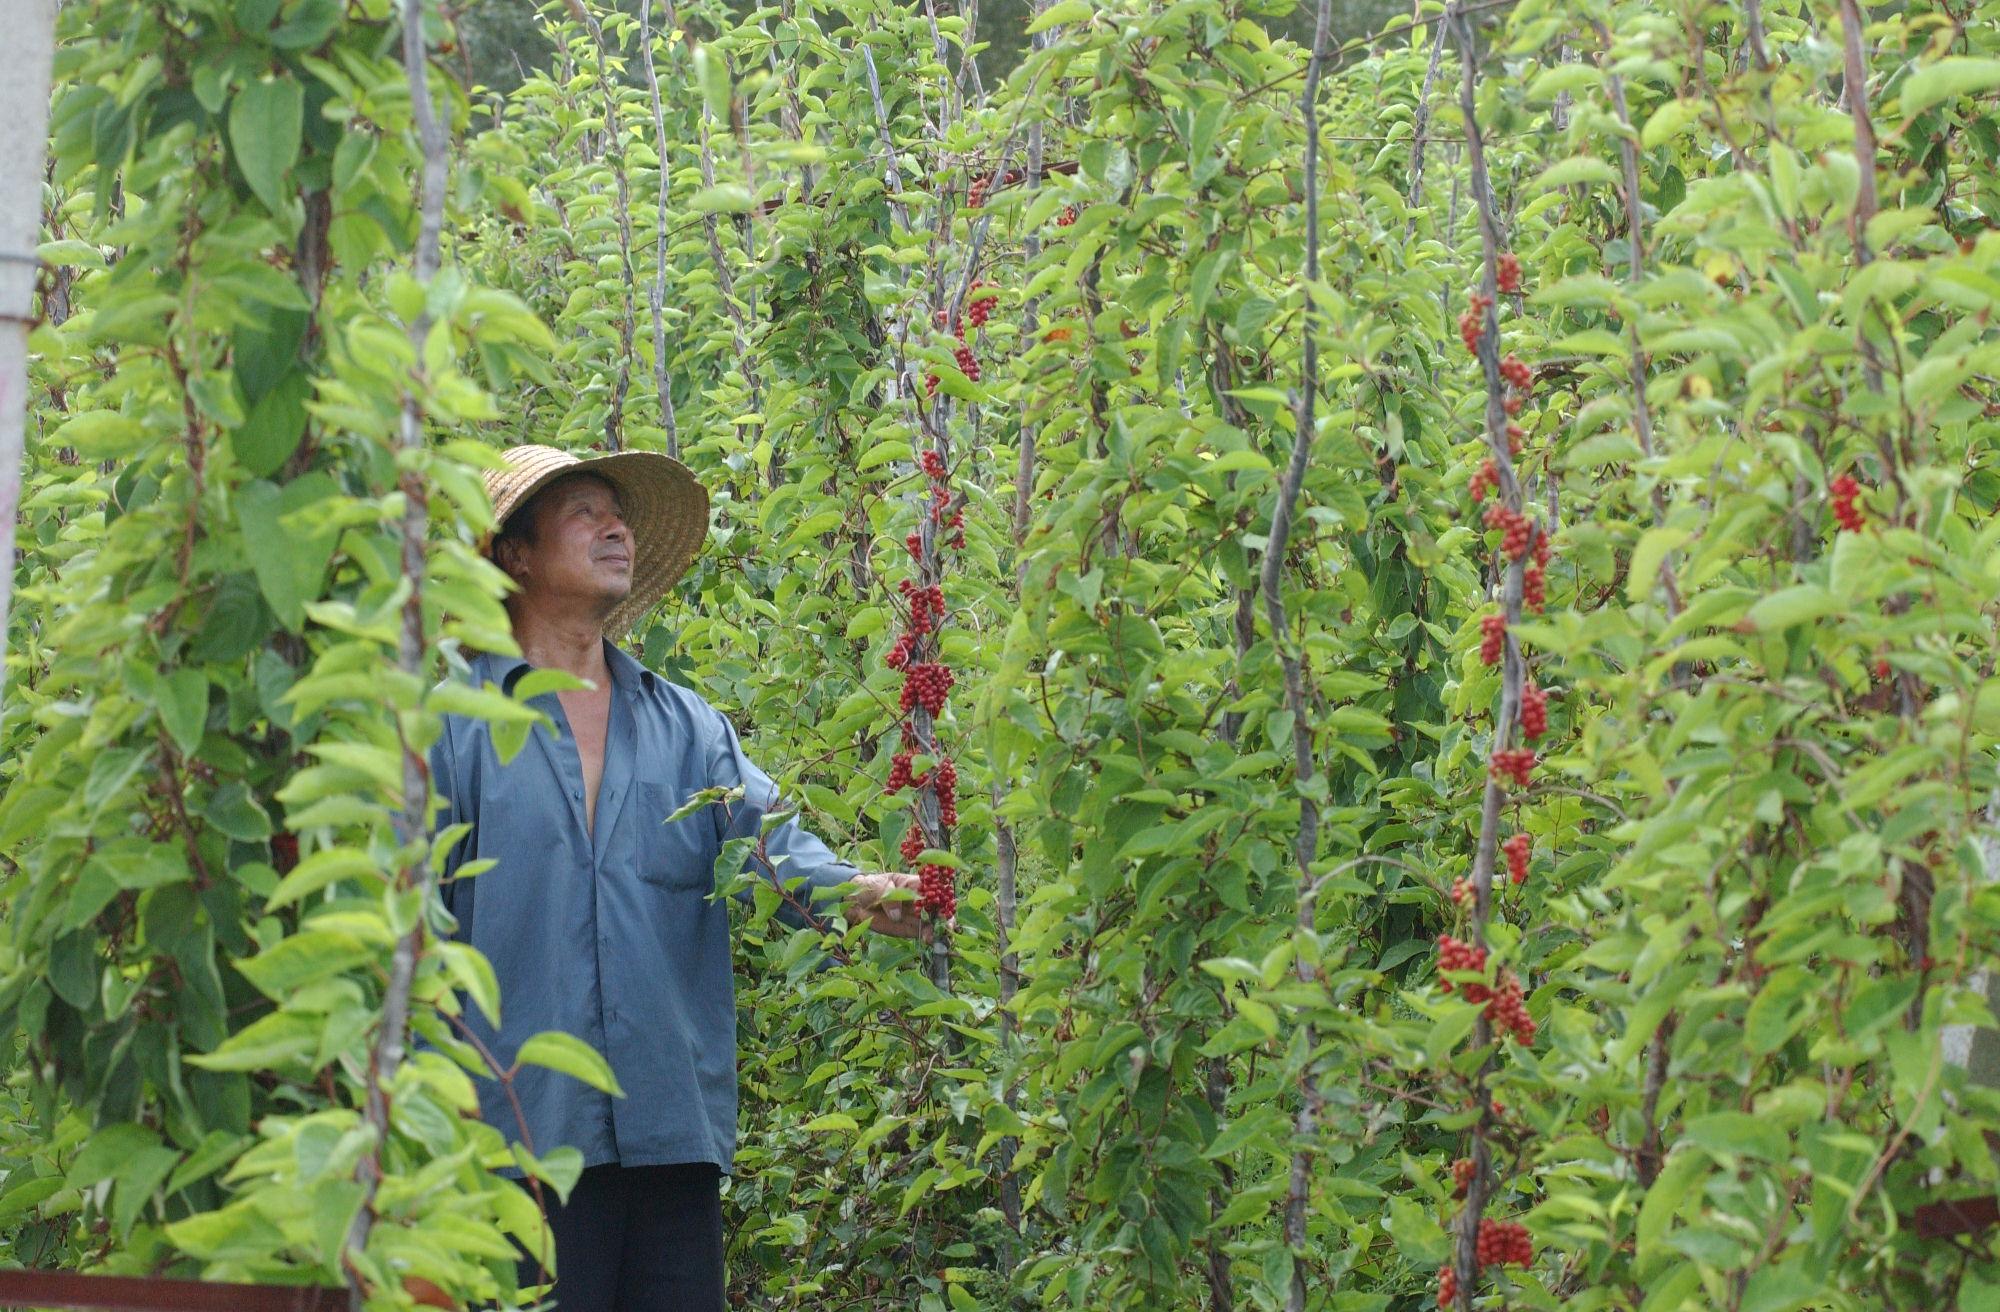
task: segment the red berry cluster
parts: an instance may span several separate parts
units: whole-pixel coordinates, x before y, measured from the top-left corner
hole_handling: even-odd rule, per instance
[[[1470,293],[1467,309],[1459,316],[1458,325],[1462,341],[1468,351],[1476,354],[1479,340],[1484,332],[1484,318],[1486,310],[1492,305],[1492,300],[1480,292]]]
[[[944,614],[944,602],[941,585],[919,588],[908,577],[899,581],[899,587],[910,608],[909,634],[920,635],[937,628]]]
[[[1499,985],[1488,1000],[1484,1015],[1495,1031],[1511,1033],[1517,1042],[1525,1046],[1532,1044],[1537,1027],[1526,1011],[1524,997],[1519,981],[1512,972],[1503,969]]]
[[[981,208],[991,183],[991,174],[983,174],[973,180],[969,188],[967,200],[967,207],[971,209]]]
[[[1469,1158],[1460,1158],[1453,1163],[1452,1172],[1455,1186],[1453,1197],[1462,1199],[1469,1188],[1475,1173],[1474,1162]]]
[[[1475,891],[1474,881],[1467,877],[1458,877],[1453,880],[1450,897],[1454,904],[1464,905],[1473,898]]]
[[[1524,686],[1522,693],[1521,722],[1524,739],[1533,740],[1542,737],[1547,731],[1547,694],[1537,686],[1531,683]]]
[[[1516,885],[1523,884],[1527,879],[1531,847],[1531,838],[1526,833],[1516,833],[1502,844],[1507,860],[1511,882]]]
[[[1056,226],[1065,227],[1073,225],[1077,220],[1078,214],[1076,205],[1067,205],[1056,220]]]
[[[1440,934],[1437,939],[1438,947],[1438,967],[1442,991],[1450,993],[1456,989],[1453,981],[1444,977],[1448,971],[1484,972],[1489,951],[1484,947],[1462,942],[1447,934]],[[1474,1002],[1484,1001],[1491,993],[1483,984],[1473,983],[1466,986],[1465,997]]]
[[[1891,668],[1890,663],[1884,658],[1877,658],[1873,664],[1873,672],[1876,680],[1885,680],[1889,677]]]
[[[940,713],[949,691],[955,681],[955,675],[947,665],[935,662],[920,662],[907,665],[900,700],[901,709],[906,712],[918,704],[934,717]]]
[[[980,280],[974,280],[969,290],[966,311],[967,318],[973,328],[983,328],[1000,294],[997,288]]]
[[[1470,499],[1476,504],[1482,501],[1488,490],[1497,487],[1498,474],[1496,466],[1492,458],[1488,457],[1474,474],[1469,485]]]
[[[1481,663],[1490,666],[1499,661],[1503,653],[1507,626],[1504,614],[1490,614],[1481,619],[1482,640],[1480,650]]]
[[[1438,1302],[1441,1309],[1451,1309],[1457,1301],[1457,1276],[1455,1267],[1447,1265],[1440,1268],[1438,1275]]]
[[[1497,1265],[1529,1266],[1533,1259],[1533,1246],[1526,1227],[1518,1223],[1496,1221],[1491,1218],[1482,1218],[1476,1241],[1476,1260],[1480,1266]]]
[[[1534,563],[1525,569],[1523,579],[1523,604],[1529,609],[1537,613],[1542,612],[1546,599],[1546,567],[1551,551],[1549,536],[1546,531],[1537,531],[1533,548]]]
[[[1502,530],[1502,550],[1509,560],[1519,560],[1529,549],[1532,523],[1524,513],[1496,503],[1485,510],[1482,521],[1488,529]]]
[[[919,866],[919,905],[943,918],[948,918],[955,914],[956,902],[952,868],[944,865],[927,863]]]
[[[1525,787],[1529,784],[1531,772],[1536,762],[1536,753],[1530,748],[1509,749],[1503,748],[1493,751],[1489,764],[1489,772],[1494,779],[1504,783],[1510,776],[1517,786]]]
[[[1518,458],[1524,449],[1525,437],[1525,430],[1520,424],[1510,421],[1506,427],[1510,457]]]
[[[1862,487],[1851,475],[1843,474],[1830,481],[1829,486],[1835,516],[1844,531],[1859,532],[1865,524],[1865,518],[1855,503]]]
[[[1496,270],[1498,290],[1506,294],[1518,294],[1521,289],[1521,266],[1518,256],[1510,251],[1499,256]]]
[[[1532,384],[1532,372],[1529,366],[1511,352],[1500,361],[1499,371],[1503,380],[1511,386],[1522,391],[1528,390]]]

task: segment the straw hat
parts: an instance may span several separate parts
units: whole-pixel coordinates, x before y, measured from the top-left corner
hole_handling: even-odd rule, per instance
[[[603,632],[615,642],[625,636],[640,616],[652,607],[687,569],[700,548],[708,529],[708,494],[688,466],[660,452],[630,451],[581,457],[544,445],[526,444],[502,450],[508,470],[483,470],[484,483],[495,512],[496,531],[487,533],[478,545],[482,555],[490,552],[493,538],[515,510],[551,481],[578,468],[605,478],[617,491],[633,541],[632,589],[606,619]]]

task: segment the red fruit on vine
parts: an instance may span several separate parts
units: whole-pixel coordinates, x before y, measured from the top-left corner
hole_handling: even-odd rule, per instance
[[[1876,680],[1886,680],[1890,674],[1890,663],[1885,659],[1879,658],[1874,661],[1873,670]]]
[[[1463,906],[1475,895],[1475,887],[1473,881],[1465,877],[1458,877],[1454,879],[1450,893],[1450,898],[1454,904]],[[1446,988],[1450,987],[1447,982]]]
[[[1532,1242],[1525,1225],[1482,1217],[1476,1241],[1476,1259],[1480,1265],[1531,1265],[1533,1258]]]
[[[919,558],[921,554],[921,533],[914,530],[906,535],[905,544],[908,553],[914,558]]]
[[[976,383],[980,381],[981,374],[979,363],[969,347],[961,343],[955,350],[955,360],[959,369],[969,381]]]
[[[905,677],[900,697],[901,709],[907,711],[920,704],[934,718],[941,712],[949,690],[955,681],[955,676],[948,666],[933,662],[910,664],[905,671]]]
[[[891,669],[902,669],[907,664],[915,643],[915,634],[908,632],[901,634],[884,659],[884,663]]]
[[[1498,529],[1503,533],[1502,551],[1510,559],[1519,560],[1527,551],[1530,544],[1531,523],[1525,515],[1506,506],[1495,504],[1487,508],[1482,517],[1484,525],[1489,529]]]
[[[1066,206],[1056,220],[1056,226],[1065,227],[1073,225],[1076,221],[1078,216],[1077,207],[1073,204]]]
[[[1494,1030],[1511,1034],[1523,1047],[1532,1044],[1537,1027],[1526,1011],[1523,993],[1518,980],[1511,971],[1503,969],[1499,985],[1487,1002],[1484,1015]]]
[[[1551,551],[1551,546],[1548,532],[1543,530],[1537,532],[1533,549],[1534,561],[1537,566],[1545,568],[1548,562]]]
[[[1499,291],[1506,294],[1518,294],[1521,289],[1521,265],[1518,257],[1510,251],[1499,256],[1496,271],[1496,279]]]
[[[935,374],[927,375],[927,397],[935,399],[939,384],[939,376]]]
[[[1525,608],[1537,613],[1541,612],[1545,603],[1545,576],[1543,568],[1540,564],[1532,564],[1524,571],[1523,582],[1523,603]],[[1538,538],[1538,543],[1546,540]]]
[[[1439,1268],[1437,1295],[1439,1308],[1448,1310],[1455,1306],[1458,1294],[1457,1275],[1455,1268],[1449,1264]]]
[[[887,791],[896,792],[912,785],[911,763],[914,753],[909,750],[902,750],[892,755],[892,766],[885,784]]]
[[[967,199],[967,208],[972,209],[978,209],[982,207],[991,182],[991,175],[983,174],[973,180],[970,186]]]
[[[1488,490],[1497,487],[1497,467],[1492,458],[1488,456],[1469,482],[1469,492],[1471,501],[1476,504],[1480,503]]]
[[[1525,431],[1519,423],[1509,422],[1506,427],[1510,456],[1519,457],[1524,447]]]
[[[1481,619],[1482,640],[1480,650],[1480,661],[1489,667],[1499,661],[1503,653],[1507,628],[1504,614],[1490,614]]]
[[[919,867],[919,906],[942,917],[950,917],[955,911],[955,892],[952,868],[944,865],[927,863]]]
[[[1462,1198],[1470,1186],[1475,1174],[1474,1162],[1469,1158],[1460,1158],[1453,1163],[1452,1172],[1455,1185],[1454,1198]]]
[[[1499,371],[1503,379],[1512,386],[1524,392],[1532,386],[1532,371],[1528,365],[1510,352],[1499,364]]]
[[[1523,407],[1525,401],[1519,392],[1510,391],[1503,399],[1502,404],[1503,411],[1510,417],[1518,415]]]
[[[947,474],[946,466],[940,453],[934,450],[925,450],[922,454],[920,462],[924,473],[933,479],[944,479]]]
[[[1493,751],[1489,763],[1489,773],[1493,779],[1504,784],[1510,779],[1518,786],[1525,787],[1529,785],[1531,773],[1536,762],[1535,751],[1526,748],[1510,749],[1503,748]]]
[[[1851,475],[1843,474],[1830,481],[1828,487],[1832,500],[1834,514],[1842,530],[1853,532],[1861,531],[1865,523],[1865,517],[1855,502],[1861,490],[1861,486]]]
[[[905,864],[915,863],[927,846],[921,831],[914,823],[904,834],[899,847],[900,853]]]
[[[1511,882],[1516,885],[1524,883],[1527,877],[1532,839],[1526,833],[1516,833],[1502,844],[1507,860]]]
[[[1547,694],[1536,685],[1529,683],[1522,690],[1521,720],[1523,737],[1530,740],[1541,738],[1547,731]]]
[[[1484,972],[1489,951],[1484,947],[1462,942],[1444,933],[1437,937],[1438,949],[1438,969],[1442,991],[1448,993],[1455,992],[1454,982],[1444,976],[1448,972]],[[1484,985],[1474,983],[1466,986],[1465,997],[1472,1001],[1482,1001],[1488,994]]]
[[[975,279],[969,291],[966,311],[968,320],[974,328],[980,328],[984,326],[999,295],[998,290],[991,285]]]
[[[1482,293],[1475,291],[1470,294],[1466,310],[1459,316],[1458,325],[1462,341],[1468,351],[1476,354],[1479,341],[1485,330],[1484,314],[1493,302]]]

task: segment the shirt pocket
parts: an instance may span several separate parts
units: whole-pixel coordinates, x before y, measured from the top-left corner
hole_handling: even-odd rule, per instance
[[[641,882],[678,891],[708,891],[714,884],[713,868],[718,849],[712,838],[713,822],[706,806],[671,824],[664,822],[687,800],[684,791],[670,784],[641,782],[637,785],[628,822],[636,827],[634,864]]]

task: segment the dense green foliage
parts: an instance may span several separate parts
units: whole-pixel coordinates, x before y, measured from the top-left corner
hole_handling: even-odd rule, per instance
[[[445,710],[524,727],[518,704],[433,686],[463,647],[507,643],[476,469],[514,442],[674,450],[712,486],[709,548],[634,640],[645,661],[730,711],[816,830],[864,865],[955,867],[959,932],[936,948],[784,931],[768,890],[738,915],[744,1140],[729,1193],[731,1282],[750,1307],[1414,1309],[1435,1304],[1455,1225],[1525,1223],[1533,1262],[1484,1266],[1466,1305],[1590,1309],[1974,1307],[2000,1287],[1990,1246],[1916,1239],[1904,1218],[1922,1201],[1995,1191],[2000,1099],[1944,1058],[1947,1025],[1991,1022],[1976,973],[2000,946],[1984,836],[1996,783],[2000,236],[2000,14],[1919,2],[1853,28],[1829,0],[1665,9],[1631,0],[1474,6],[1327,52],[1316,166],[1305,167],[1305,50],[1229,0],[1044,4],[1005,79],[961,77],[961,14],[901,2],[546,6],[550,58],[505,95],[470,96],[441,57],[429,85],[454,135],[439,276],[414,276],[421,153],[390,0],[78,0],[64,7],[20,582],[0,740],[0,868],[7,875],[0,1008],[23,1043],[7,1106],[0,1212],[18,1260],[290,1281],[423,1276],[468,1301],[515,1296],[507,1235],[531,1243],[536,1213],[475,1106],[452,1014],[495,999],[485,963],[446,945],[407,781]],[[947,615],[920,648],[957,675],[941,714],[899,711],[903,584],[942,587]],[[413,1025],[435,1044],[396,1071],[386,1140],[366,1112],[398,943],[415,954]],[[917,772],[956,763],[955,825],[930,791],[887,787],[909,723]],[[1481,520],[1496,503],[1542,526],[1545,568]],[[1440,933],[1487,950],[1483,973],[1439,978]],[[1475,996],[1523,987],[1532,1037]],[[1536,751],[1526,787],[1491,778],[1495,751]],[[1296,493],[1294,519],[1261,591],[1274,518]],[[550,1044],[547,1060],[600,1080],[590,1054]],[[1301,482],[1285,483],[1300,414],[1311,414]],[[405,403],[422,407],[426,444],[398,444]],[[1495,866],[1527,835],[1525,880]],[[534,1164],[566,1190],[574,1154]]]

